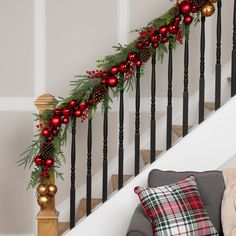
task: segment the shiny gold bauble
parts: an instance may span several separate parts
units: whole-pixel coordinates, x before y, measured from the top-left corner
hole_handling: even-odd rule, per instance
[[[48,188],[49,192],[48,190],[48,195],[53,196],[56,194],[57,190],[57,189],[56,185],[50,184],[49,186],[48,184]]]
[[[43,196],[47,195],[49,190],[48,186],[44,184],[40,184],[37,188],[37,190],[38,194]]]
[[[47,196],[39,196],[37,200],[38,204],[42,207],[44,208],[45,207],[48,205],[50,199],[49,196],[45,195]]]
[[[209,17],[213,15],[215,11],[215,8],[213,4],[209,2],[209,3],[204,4],[201,10],[202,16]]]
[[[219,1],[217,0],[209,0],[210,3],[217,3]]]

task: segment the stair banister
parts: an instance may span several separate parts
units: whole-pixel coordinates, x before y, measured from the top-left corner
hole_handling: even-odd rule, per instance
[[[38,224],[38,236],[44,236],[48,235],[53,236],[58,236],[58,218],[59,214],[56,209],[55,206],[55,196],[51,196],[53,197],[50,197],[49,204],[44,207],[41,207],[41,208],[36,218],[37,218]],[[40,96],[39,96],[35,102],[34,103],[38,111],[38,114],[41,115],[47,110],[53,110],[54,108],[54,96],[53,96],[49,94],[44,94]],[[50,179],[49,177],[50,184],[55,184],[55,177],[54,173],[49,173],[50,175]]]

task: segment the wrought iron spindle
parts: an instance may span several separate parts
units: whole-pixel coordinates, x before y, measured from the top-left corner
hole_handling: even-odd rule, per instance
[[[155,104],[156,100],[156,49],[153,53],[152,58],[152,68],[151,87],[151,115],[150,128],[151,126],[150,133],[150,161],[152,164],[155,160],[156,154],[156,118],[155,113],[156,107],[155,109],[156,103]]]
[[[136,72],[136,96],[135,103],[136,107],[135,118],[135,175],[136,177],[139,173],[140,169],[140,67],[137,67]]]
[[[72,136],[71,153],[71,180],[70,197],[70,229],[72,229],[75,225],[75,196],[76,198],[75,189],[75,171],[76,153],[76,132],[76,117],[73,116],[71,119],[72,132]]]
[[[200,72],[199,89],[199,123],[201,123],[204,119],[204,111],[205,93],[205,18],[203,15],[201,18],[201,35],[200,52]]]
[[[123,175],[124,157],[124,90],[123,88],[120,92],[120,100],[119,117],[119,146],[118,155],[119,159],[118,164],[118,189],[120,190],[123,186]],[[122,74],[120,78],[120,80],[123,84],[124,75]]]
[[[173,70],[173,64],[172,51],[171,44],[169,44],[169,54],[168,71],[168,97],[167,114],[167,139],[166,146],[167,150],[171,148],[172,144],[172,88]]]
[[[88,121],[88,129],[87,146],[87,182],[86,189],[87,187],[86,202],[86,215],[88,216],[91,212],[91,204],[92,186],[92,151],[92,120],[91,117]]]
[[[236,93],[236,0],[234,0],[234,8],[233,25],[233,42],[232,59],[232,67],[231,84],[231,96],[234,96]]]
[[[189,109],[189,93],[188,89],[189,67],[189,35],[186,35],[185,42],[184,60],[184,83],[183,100],[183,124],[182,129],[183,127],[182,133],[183,131],[183,136],[187,135],[188,133],[188,127]]]
[[[108,154],[108,113],[107,109],[104,113],[103,130],[103,179],[102,196],[102,202],[105,202],[107,199],[107,194],[108,176],[108,162],[107,158]]]
[[[217,110],[221,105],[221,12],[222,2],[223,1],[219,0],[217,4],[217,35],[216,54],[216,64],[215,71],[216,75],[215,82],[215,110]]]

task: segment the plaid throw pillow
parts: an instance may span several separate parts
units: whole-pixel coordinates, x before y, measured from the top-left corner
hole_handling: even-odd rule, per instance
[[[136,187],[134,191],[139,196],[142,206],[151,222],[153,227],[153,234],[157,236],[208,236],[219,235],[216,230],[203,207],[196,181],[194,175],[187,178],[174,184],[154,188]]]

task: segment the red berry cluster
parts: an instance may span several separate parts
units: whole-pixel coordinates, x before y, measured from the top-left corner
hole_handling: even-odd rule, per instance
[[[54,160],[50,158],[48,159],[43,158],[43,156],[41,155],[39,155],[35,157],[34,161],[37,166],[41,166],[42,168],[42,170],[41,174],[42,178],[47,177],[49,173],[48,174],[48,169],[52,167],[54,164]]]

